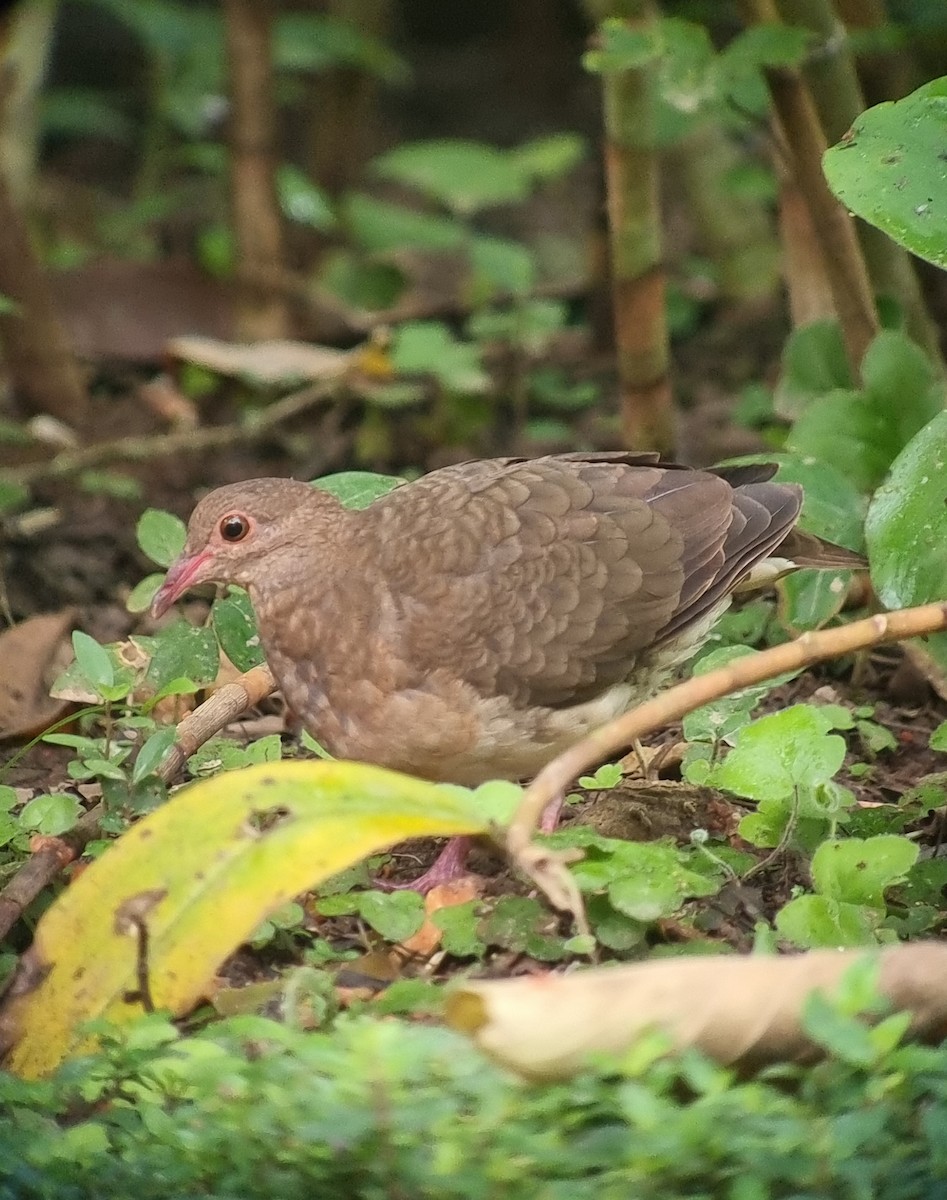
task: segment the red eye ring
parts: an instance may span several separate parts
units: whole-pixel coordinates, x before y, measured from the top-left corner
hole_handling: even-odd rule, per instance
[[[222,518],[219,524],[219,532],[222,539],[227,542],[234,543],[241,541],[246,537],[250,530],[250,521],[241,513],[232,513]]]

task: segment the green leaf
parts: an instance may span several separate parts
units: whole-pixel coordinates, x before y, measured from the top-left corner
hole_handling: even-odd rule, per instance
[[[432,374],[449,390],[461,393],[477,393],[486,391],[489,386],[489,378],[483,368],[479,348],[471,344],[458,341],[446,325],[435,321],[413,321],[402,324],[395,330],[391,350],[391,359],[396,371],[402,374]]]
[[[235,589],[227,596],[216,600],[211,611],[212,624],[218,641],[224,652],[239,670],[245,672],[262,663],[264,658],[251,602],[247,593],[240,589]]]
[[[775,924],[780,935],[803,949],[868,946],[877,944],[877,914],[864,906],[837,902],[820,895],[803,895],[790,900],[776,915]]]
[[[387,893],[376,889],[360,894],[358,898],[358,912],[362,919],[388,941],[400,942],[418,932],[423,923],[425,915],[424,899],[419,893],[409,890],[400,890]]]
[[[182,619],[162,628],[153,640],[154,650],[145,678],[148,685],[158,693],[171,682],[183,678],[190,680],[198,686],[212,682],[216,678],[219,667],[219,652],[214,630],[192,626]]]
[[[475,271],[486,283],[490,294],[500,293],[524,298],[535,285],[535,264],[533,255],[526,246],[511,240],[477,235],[470,243],[470,256]]]
[[[809,705],[800,704],[761,718],[739,731],[737,743],[724,762],[713,770],[711,780],[714,785],[752,799],[778,801],[790,797],[797,788],[813,788],[830,780],[842,765],[846,750],[844,738],[826,732],[831,726],[819,709]]]
[[[644,31],[635,29],[619,18],[608,18],[600,25],[596,39],[597,46],[583,56],[583,65],[589,72],[605,74],[618,73],[644,66],[658,57],[662,48],[661,39],[658,28]]]
[[[292,164],[284,163],[278,168],[276,178],[279,201],[283,213],[291,220],[322,232],[328,232],[335,228],[337,220],[327,193],[312,182],[304,172]]]
[[[361,193],[356,193],[345,200],[344,213],[345,221],[355,241],[369,253],[384,253],[395,250],[414,249],[431,252],[456,250],[466,237],[463,225],[453,218],[418,211]]]
[[[92,638],[80,630],[75,630],[72,635],[72,643],[78,667],[87,681],[101,694],[103,690],[111,688],[115,681],[115,672],[112,660],[107,650]]]
[[[163,582],[165,577],[163,573],[152,573],[140,581],[131,591],[126,601],[126,607],[129,612],[136,613],[147,611],[154,596]]]
[[[312,481],[313,485],[335,496],[345,507],[353,509],[362,509],[406,482],[402,477],[362,471],[348,471],[328,475]]]
[[[153,733],[143,744],[136,758],[131,779],[133,785],[137,784],[157,770],[165,756],[175,741],[176,729],[173,725]]]
[[[574,168],[585,155],[586,149],[584,138],[574,133],[563,132],[544,136],[522,144],[509,152],[512,161],[527,174],[537,179],[554,179],[565,175]]]
[[[318,280],[319,286],[350,307],[371,312],[390,309],[404,292],[407,282],[406,276],[395,262],[373,261],[344,249],[340,249],[327,255],[320,269]]]
[[[629,843],[593,835],[588,844],[585,858],[570,870],[582,891],[593,891],[605,888],[611,905],[622,914],[637,921],[651,921],[677,912],[687,897],[715,894],[719,884],[690,869],[685,855],[675,847],[662,843]],[[574,843],[576,830],[565,830],[549,839],[557,847]]]
[[[811,873],[815,890],[830,899],[884,910],[884,890],[902,879],[918,859],[919,847],[907,838],[891,834],[864,839],[854,838],[824,841],[816,850],[811,865]]]
[[[530,191],[530,177],[511,155],[485,144],[459,140],[436,140],[400,146],[374,161],[372,167],[377,174],[414,188],[458,214],[468,216],[486,208],[526,200]]]
[[[863,359],[862,372],[865,387],[862,391],[834,390],[809,406],[798,419],[786,443],[789,449],[824,462],[844,462],[847,475],[860,490],[870,492],[881,482],[894,459],[910,439],[943,408],[944,393],[922,351],[899,332],[885,330],[874,339]]]
[[[479,934],[479,913],[482,903],[477,900],[471,900],[461,904],[444,907],[434,911],[431,915],[432,923],[443,932],[442,945],[446,952],[459,958],[474,957],[479,958],[485,954],[487,949],[486,943]]]
[[[0,514],[11,512],[24,506],[29,501],[29,490],[22,485],[0,479]]]
[[[863,113],[840,143],[827,151],[822,162],[826,177],[834,192],[852,212],[880,228],[906,249],[942,267],[947,267],[947,201],[944,194],[944,129],[947,122],[947,76],[929,82],[901,101],[881,103]]]
[[[799,672],[793,672],[728,695],[699,708],[686,715],[682,724],[686,741],[715,741],[728,739],[738,730],[749,723],[752,711],[769,691],[794,677]],[[701,655],[694,666],[692,675],[699,676],[735,661],[756,654],[754,650],[747,646],[732,645],[717,648]]]
[[[556,921],[535,897],[508,896],[500,897],[492,909],[480,924],[480,934],[489,945],[497,945],[517,953],[525,954],[541,961],[558,961],[566,956],[563,940],[556,935]]]
[[[943,600],[947,597],[947,500],[945,469],[947,458],[947,413],[940,413],[911,441],[894,462],[887,478],[875,494],[867,517],[866,536],[873,585],[881,602],[890,609]],[[947,668],[947,634],[935,634],[925,639],[924,646],[943,668]]]
[[[36,797],[27,803],[19,814],[18,821],[21,827],[48,836],[58,836],[73,828],[84,810],[79,800],[72,796],[61,794],[49,794]]]
[[[931,749],[939,751],[947,751],[947,720],[938,725],[931,734],[929,744]]]
[[[783,350],[781,375],[774,397],[775,406],[779,414],[788,419],[797,418],[814,402],[835,389],[850,389],[854,385],[839,324],[834,320],[822,320],[799,328],[790,335]]]
[[[146,555],[159,565],[166,568],[176,559],[184,547],[186,536],[186,526],[177,516],[162,510],[150,508],[143,512],[137,524],[136,533],[139,546]]]

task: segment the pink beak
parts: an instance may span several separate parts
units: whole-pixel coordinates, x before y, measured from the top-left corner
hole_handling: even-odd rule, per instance
[[[179,557],[169,568],[164,582],[154,596],[150,609],[151,617],[157,618],[163,615],[179,597],[194,584],[206,581],[206,577],[201,577],[201,569],[213,558],[208,550],[191,555]]]

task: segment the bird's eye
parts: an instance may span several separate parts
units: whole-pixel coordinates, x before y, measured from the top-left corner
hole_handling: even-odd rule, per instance
[[[221,537],[228,542],[238,542],[244,539],[250,531],[250,525],[248,519],[241,514],[231,514],[226,516],[220,521],[219,530]]]

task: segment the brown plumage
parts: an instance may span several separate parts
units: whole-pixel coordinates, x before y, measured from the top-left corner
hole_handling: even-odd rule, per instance
[[[802,565],[856,566],[859,557],[792,531],[803,500],[799,486],[769,482],[773,467],[742,467],[703,471],[656,463],[652,456],[616,452],[483,461],[445,468],[399,488],[361,511],[346,510],[328,494],[296,480],[260,479],[216,489],[197,505],[190,520],[186,546],[153,603],[158,615],[192,584],[209,581],[237,583],[250,592],[267,660],[290,706],[313,736],[335,755],[384,765],[437,780],[474,784],[490,777],[526,778],[593,727],[652,694],[706,637],[736,589],[765,558],[803,556]]]

